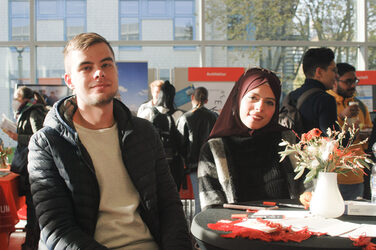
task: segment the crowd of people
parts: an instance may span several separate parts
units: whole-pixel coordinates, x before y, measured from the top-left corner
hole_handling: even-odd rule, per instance
[[[16,152],[20,155],[12,165],[12,170],[21,174],[28,208],[26,238],[23,249],[109,249],[192,249],[190,234],[179,195],[179,191],[186,175],[190,175],[195,201],[195,212],[229,203],[274,199],[298,199],[308,207],[310,199],[309,191],[300,180],[294,180],[295,161],[288,157],[281,161],[279,153],[282,149],[279,143],[283,139],[293,143],[297,138],[291,130],[278,123],[281,98],[281,82],[276,73],[264,68],[250,68],[236,81],[219,115],[204,106],[210,97],[207,88],[197,87],[191,95],[191,110],[185,112],[174,105],[175,87],[168,81],[157,80],[150,83],[151,100],[140,106],[136,117],[121,101],[115,98],[118,92],[118,78],[114,51],[106,39],[95,33],[81,33],[68,42],[64,50],[65,82],[74,94],[57,101],[47,113],[46,104],[39,94],[26,87],[18,89],[14,97],[14,109],[17,113],[17,133],[5,132],[18,143]],[[336,63],[333,51],[328,48],[314,48],[306,51],[302,61],[305,77],[304,84],[288,96],[296,101],[306,92],[313,88],[317,90],[308,96],[298,110],[302,116],[304,132],[318,127],[325,135],[328,128],[338,129],[345,119],[350,120],[364,132],[360,133],[357,140],[362,140],[371,136],[372,122],[367,108],[356,96],[357,77],[355,68],[347,63]],[[344,199],[355,199],[365,196],[363,172],[338,177],[339,188]],[[367,144],[357,152],[367,152]]]

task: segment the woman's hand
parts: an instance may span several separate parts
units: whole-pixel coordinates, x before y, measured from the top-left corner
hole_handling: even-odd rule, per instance
[[[310,201],[312,197],[312,193],[310,192],[304,192],[304,193],[300,195],[299,199],[302,204],[304,205],[305,209],[308,209],[310,205]]]
[[[16,141],[18,141],[18,134],[16,133],[14,133],[10,131],[3,129],[4,132],[12,139]]]

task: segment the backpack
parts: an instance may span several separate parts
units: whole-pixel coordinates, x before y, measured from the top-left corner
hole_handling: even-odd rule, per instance
[[[178,142],[178,138],[177,134],[178,132],[173,118],[171,114],[168,113],[164,114],[158,111],[159,110],[155,107],[150,108],[152,109],[153,114],[151,120],[154,126],[157,130],[160,136],[166,155],[167,161],[170,162],[172,161],[174,157],[177,153]]]
[[[302,116],[299,110],[302,105],[308,97],[314,93],[324,90],[317,88],[311,88],[303,93],[296,101],[292,99],[291,98],[291,93],[288,94],[283,100],[279,115],[279,124],[292,130],[300,136],[304,131],[304,128]]]

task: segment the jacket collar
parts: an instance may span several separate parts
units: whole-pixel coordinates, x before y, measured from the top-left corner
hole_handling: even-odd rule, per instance
[[[55,129],[60,132],[61,135],[68,137],[74,140],[78,136],[73,124],[73,116],[77,109],[77,102],[75,96],[69,96],[58,101],[47,115],[45,120],[44,125]],[[131,133],[133,129],[132,115],[130,111],[123,103],[116,99],[114,99],[114,118],[118,125],[119,131],[121,138]]]
[[[327,93],[328,93],[334,97],[337,103],[345,103],[345,102],[347,103],[354,100],[354,96],[346,98],[345,98],[342,96],[338,94],[334,91],[332,90],[328,90]]]
[[[311,79],[307,78],[304,83],[304,85],[309,86],[315,87],[316,88],[320,88],[324,90],[325,92],[326,90],[326,88],[323,83],[317,80],[313,79]]]

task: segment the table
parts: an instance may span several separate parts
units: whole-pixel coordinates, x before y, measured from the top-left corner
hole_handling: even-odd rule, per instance
[[[19,221],[18,217],[17,212],[25,203],[25,196],[19,197],[18,192],[18,181],[19,177],[18,174],[13,173],[8,170],[1,170],[0,174],[8,173],[6,174],[8,175],[0,177],[0,249],[8,249],[8,244],[9,236],[11,232],[15,231],[15,226]]]
[[[191,232],[199,244],[201,250],[224,249],[238,250],[253,249],[334,249],[361,249],[353,246],[353,242],[349,239],[340,237],[333,237],[325,235],[317,237],[318,236],[311,236],[310,238],[299,243],[295,242],[267,242],[259,240],[253,240],[242,238],[238,238],[232,239],[220,237],[224,232],[212,230],[207,227],[207,223],[215,223],[222,219],[231,219],[231,214],[245,213],[245,211],[220,208],[212,208],[201,212],[194,217],[191,227]],[[352,216],[344,215],[337,219],[357,223],[376,224],[376,217],[370,216]],[[284,200],[285,203],[295,203],[297,202],[286,201]]]

